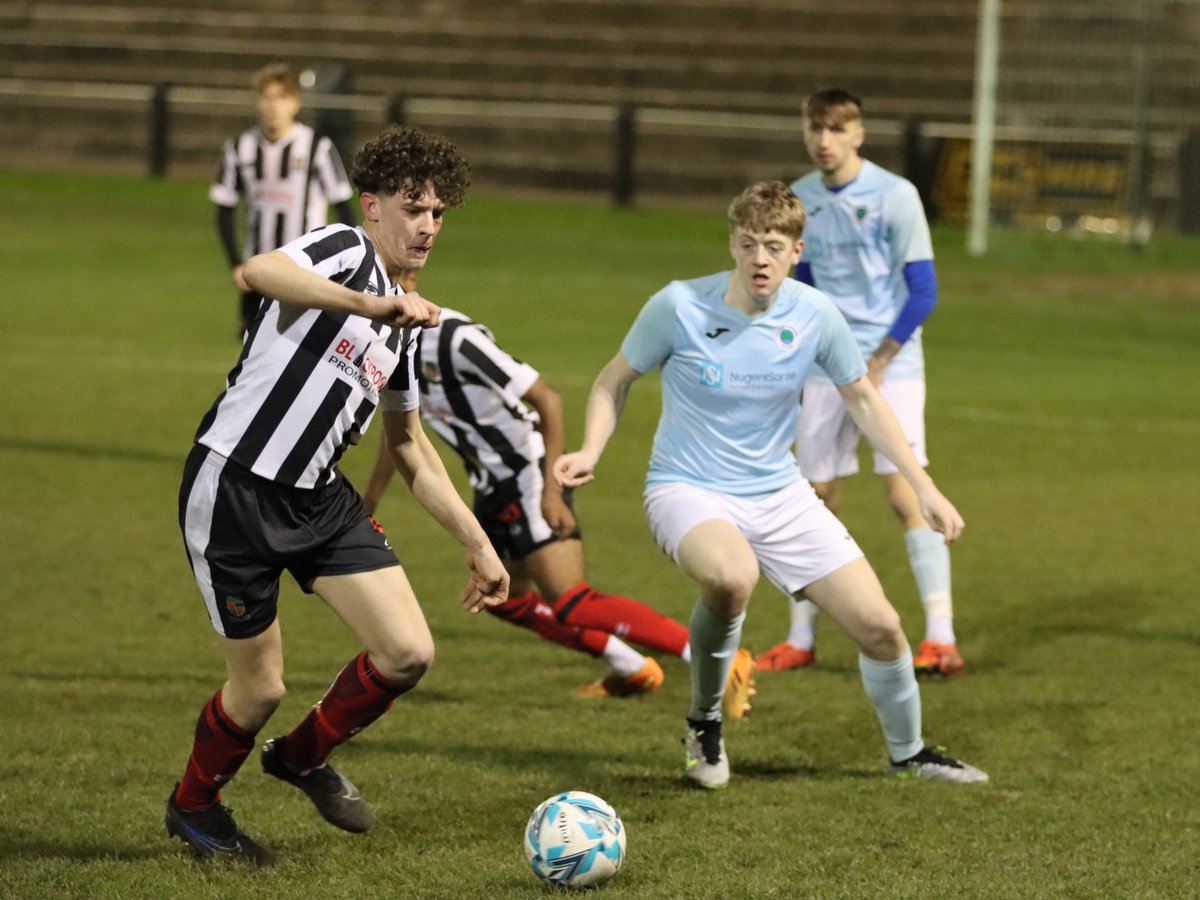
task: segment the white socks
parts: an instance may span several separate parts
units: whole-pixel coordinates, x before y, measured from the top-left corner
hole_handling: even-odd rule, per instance
[[[615,636],[610,635],[601,655],[603,660],[613,674],[623,678],[637,673],[645,665],[646,657]]]
[[[791,619],[787,642],[793,646],[806,650],[812,650],[815,642],[816,621],[819,611],[815,604],[807,600],[797,600],[793,597],[788,598]]]
[[[905,532],[905,543],[910,563],[925,612],[926,631],[925,639],[945,644],[956,644],[952,621],[951,576],[950,553],[942,535],[927,525]]]

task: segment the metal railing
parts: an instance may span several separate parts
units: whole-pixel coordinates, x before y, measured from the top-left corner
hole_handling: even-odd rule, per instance
[[[806,169],[798,119],[793,115],[773,115],[635,106],[337,93],[306,90],[303,105],[317,117],[363,118],[380,127],[388,123],[509,131],[508,146],[492,146],[491,133],[479,149],[484,163],[508,177],[523,170],[532,173],[525,182],[554,171],[560,184],[604,190],[614,204],[626,206],[657,183],[665,173],[692,184],[737,188],[737,178],[780,177]],[[229,122],[247,119],[254,99],[247,90],[160,84],[109,84],[0,78],[0,101],[40,109],[70,110],[88,107],[111,111],[138,111],[145,118],[144,163],[146,173],[159,178],[171,173],[181,138],[180,115],[216,116]],[[870,121],[871,157],[909,177],[920,189],[933,217],[938,214],[936,197],[945,191],[947,148],[969,142],[970,126],[964,123]],[[1184,161],[1197,158],[1200,138],[1182,131],[1156,133],[1150,145],[1160,163],[1155,195],[1172,199],[1173,206],[1162,211],[1160,222],[1187,231],[1200,230],[1200,174]],[[1058,129],[1055,140],[1087,144],[1130,145],[1134,133],[1121,129]],[[1045,142],[1042,129],[999,128],[997,138],[1026,146]],[[581,132],[568,150],[551,148],[517,135],[555,135],[573,128]],[[737,169],[744,145],[767,146],[769,150]],[[205,152],[215,156],[217,144],[204,135]],[[193,128],[191,149],[197,151],[199,139]],[[353,151],[348,134],[342,152]],[[732,168],[737,174],[721,182]],[[587,159],[578,151],[585,144]]]

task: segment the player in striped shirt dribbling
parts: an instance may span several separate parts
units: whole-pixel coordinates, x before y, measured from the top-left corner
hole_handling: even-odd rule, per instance
[[[509,577],[485,533],[459,496],[421,424],[413,354],[421,327],[438,324],[439,307],[403,287],[428,259],[447,209],[461,205],[470,170],[453,144],[413,129],[393,128],[371,140],[357,153],[352,171],[364,219],[363,226],[328,225],[246,263],[245,280],[266,298],[222,393],[199,425],[179,495],[180,522],[192,570],[225,659],[226,681],[202,707],[185,773],[167,799],[166,828],[201,856],[225,856],[268,865],[274,856],[240,829],[220,797],[284,695],[282,637],[276,609],[281,574],[286,569],[305,592],[320,596],[365,647],[345,665],[325,694],[293,730],[263,745],[263,771],[304,791],[326,821],[348,832],[366,831],[373,815],[352,782],[326,762],[332,750],[377,719],[420,680],[432,660],[434,641],[395,550],[336,464],[345,450],[360,441],[377,408],[382,408],[387,446],[416,499],[464,548],[469,574],[460,602],[471,613],[505,601]]]

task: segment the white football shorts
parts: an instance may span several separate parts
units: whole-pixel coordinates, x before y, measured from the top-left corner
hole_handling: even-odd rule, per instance
[[[855,474],[859,471],[858,452],[861,433],[847,411],[836,386],[830,382],[809,380],[804,385],[801,410],[797,421],[796,454],[801,472],[811,482],[820,483]],[[923,467],[929,466],[926,451],[924,413],[927,383],[919,379],[884,380],[878,390],[891,407],[918,462]],[[877,451],[872,450],[875,473],[879,475],[896,474],[898,470],[893,463]]]
[[[678,564],[678,548],[685,535],[702,522],[720,518],[734,525],[751,546],[763,574],[784,593],[792,595],[864,554],[843,525],[821,502],[807,481],[799,480],[765,497],[740,497],[682,482],[649,486],[644,492],[644,503],[651,531],[659,546]]]

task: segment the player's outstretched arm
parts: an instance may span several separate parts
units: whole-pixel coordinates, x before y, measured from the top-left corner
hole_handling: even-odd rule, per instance
[[[472,613],[503,603],[507,597],[509,578],[503,565],[478,521],[459,496],[439,456],[423,430],[417,409],[401,412],[387,411],[383,413],[386,440],[397,470],[406,481],[414,497],[444,529],[462,545],[465,551],[470,576],[460,598],[465,608]]]
[[[273,251],[255,256],[246,262],[242,272],[245,282],[260,294],[278,301],[303,307],[350,313],[378,320],[395,327],[432,326],[438,324],[441,308],[413,292],[393,296],[379,297],[353,290],[299,265],[284,252]]]
[[[924,517],[935,530],[943,534],[948,544],[958,538],[966,525],[954,505],[937,489],[933,481],[917,461],[891,408],[879,393],[868,376],[864,375],[856,381],[837,387],[851,417],[875,448],[893,462],[915,491]]]
[[[576,487],[593,480],[595,468],[609,439],[614,431],[625,404],[630,386],[641,374],[630,365],[622,353],[618,353],[601,371],[593,384],[587,403],[584,438],[580,450],[561,456],[553,469],[557,482],[566,487]]]

